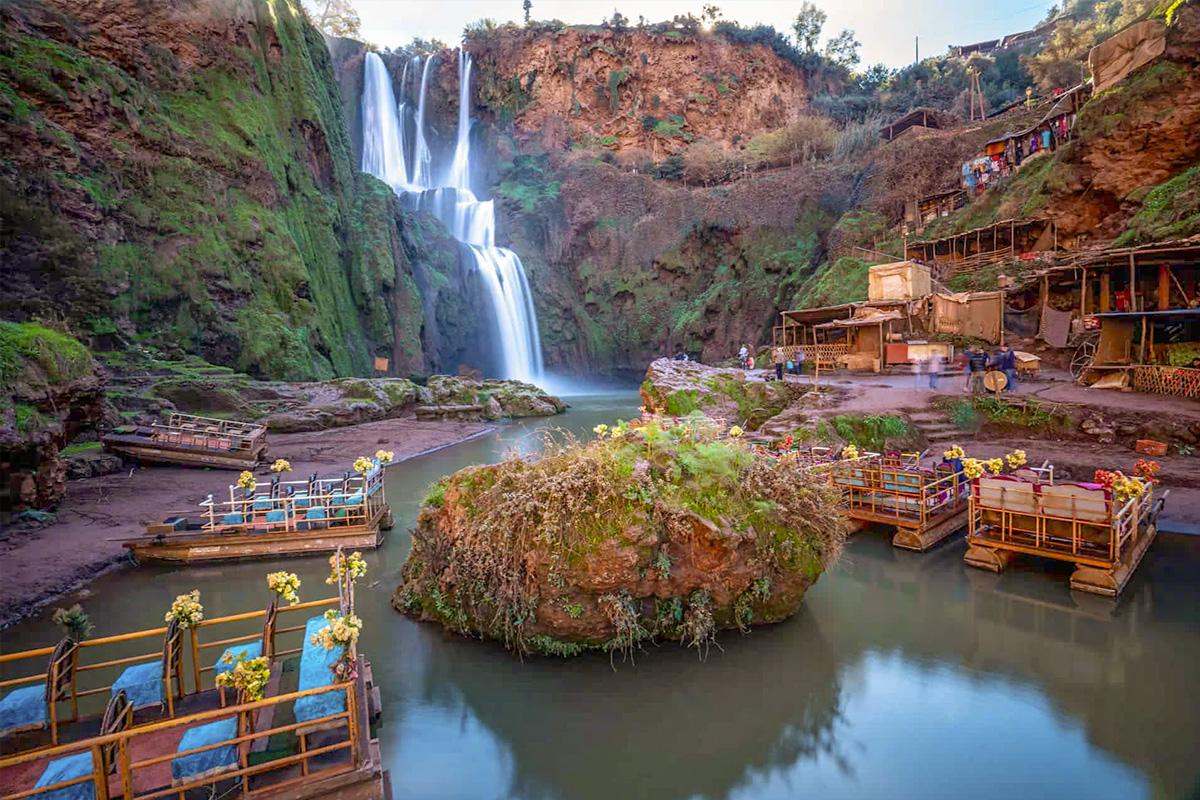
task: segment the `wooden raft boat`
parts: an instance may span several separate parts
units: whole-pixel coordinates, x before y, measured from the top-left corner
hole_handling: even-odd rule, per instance
[[[59,721],[52,731],[23,732],[1,731],[0,800],[111,800],[152,800],[222,796],[276,800],[390,800],[390,787],[372,728],[382,713],[381,696],[373,678],[370,662],[351,643],[349,655],[357,667],[351,679],[339,683],[326,665],[340,655],[310,641],[311,632],[327,623],[320,613],[327,607],[346,613],[345,586],[339,586],[339,597],[253,611],[204,620],[185,631],[176,625],[74,642],[64,675],[67,692],[42,702],[85,704],[85,712]],[[226,653],[265,658],[271,674],[260,701],[248,701],[238,691],[228,697],[214,685],[217,673],[232,669],[221,660]],[[13,685],[42,689],[47,652],[54,658],[63,646],[2,654],[0,663],[13,664],[24,676],[0,682],[6,693]],[[127,656],[131,644],[156,651],[140,656]],[[138,708],[136,697],[154,701]]]
[[[1006,568],[1019,553],[1075,563],[1070,588],[1115,598],[1124,589],[1157,534],[1156,520],[1167,495],[1152,500],[1153,485],[1146,483],[1142,494],[1122,502],[1116,499],[1112,491],[1096,484],[1076,483],[1055,484],[1013,476],[982,477],[973,480],[970,495],[970,527],[967,539],[969,546],[963,560],[970,566],[997,572]]]
[[[123,426],[100,438],[105,449],[132,460],[237,469],[248,469],[267,459],[266,426],[256,424],[173,413],[166,425],[155,424],[151,426]]]
[[[392,528],[392,516],[384,495],[383,466],[376,458],[367,473],[344,473],[341,477],[318,479],[314,474],[306,481],[281,482],[279,475],[267,482],[257,482],[252,490],[230,485],[230,500],[216,501],[211,494],[194,510],[168,514],[161,522],[147,526],[145,535],[124,543],[135,559],[186,563],[304,555],[337,551],[339,547],[349,550],[375,549],[382,542],[382,531]]]
[[[924,551],[967,525],[968,481],[950,465],[939,465],[931,470],[919,467],[921,453],[883,455],[868,452],[861,458],[833,463],[830,469],[831,482],[842,491],[844,508],[848,517],[857,522],[889,525],[897,529],[892,540],[894,546],[911,550]]]

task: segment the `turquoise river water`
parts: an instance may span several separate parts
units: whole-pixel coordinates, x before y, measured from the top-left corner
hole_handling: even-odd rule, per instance
[[[1074,595],[1067,588],[1068,567],[1026,565],[996,576],[963,566],[964,545],[957,537],[925,554],[895,550],[884,534],[865,532],[851,540],[840,562],[820,579],[793,620],[748,634],[724,633],[703,663],[694,651],[667,644],[638,653],[636,666],[598,654],[567,662],[514,656],[495,644],[446,635],[439,627],[415,623],[389,607],[420,502],[432,481],[468,464],[498,460],[508,448],[535,449],[540,429],[552,424],[588,435],[595,424],[636,415],[636,392],[577,397],[564,417],[507,425],[497,433],[390,467],[386,489],[397,523],[380,550],[368,554],[370,581],[357,595],[365,630],[361,646],[383,691],[384,715],[378,732],[396,800],[678,798],[1044,798],[1200,798],[1200,537],[1160,536],[1119,603]],[[300,573],[304,600],[326,596],[324,558],[181,569],[143,566],[110,574],[91,584],[81,597],[101,635],[157,626],[174,595],[199,587],[208,618],[265,606],[264,572],[284,568]],[[2,633],[4,652],[53,643],[59,634],[45,613]]]

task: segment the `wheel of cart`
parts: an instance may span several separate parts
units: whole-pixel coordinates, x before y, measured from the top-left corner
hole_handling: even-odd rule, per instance
[[[1084,372],[1093,364],[1097,350],[1099,339],[1099,332],[1087,332],[1076,336],[1067,346],[1073,346],[1074,350],[1070,364],[1071,375],[1076,383],[1080,383]]]

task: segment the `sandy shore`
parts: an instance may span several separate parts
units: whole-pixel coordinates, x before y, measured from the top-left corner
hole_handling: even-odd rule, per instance
[[[70,482],[66,499],[57,511],[58,523],[37,530],[9,529],[0,540],[0,561],[3,565],[3,579],[0,583],[0,627],[6,626],[103,573],[129,563],[119,540],[142,532],[146,524],[154,522],[170,511],[192,508],[208,494],[236,479],[236,472],[164,466],[155,466]],[[410,419],[397,419],[308,433],[270,435],[270,456],[289,459],[295,475],[326,474],[345,468],[357,457],[382,449],[394,452],[399,462],[494,431],[495,425],[467,422],[421,422]]]

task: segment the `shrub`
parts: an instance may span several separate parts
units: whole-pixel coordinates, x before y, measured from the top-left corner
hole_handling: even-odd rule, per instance
[[[836,142],[837,132],[832,122],[826,118],[814,116],[803,116],[784,127],[755,136],[749,142],[746,149],[751,160],[757,167],[773,167],[826,158],[832,153]]]

